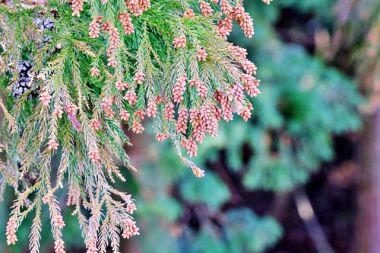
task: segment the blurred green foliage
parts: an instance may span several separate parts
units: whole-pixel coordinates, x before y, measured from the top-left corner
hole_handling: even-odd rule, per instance
[[[331,160],[334,155],[332,140],[334,135],[357,129],[362,125],[356,109],[363,101],[353,81],[337,70],[310,54],[300,45],[283,43],[277,35],[274,26],[279,18],[281,9],[285,7],[314,16],[322,21],[331,16],[332,0],[310,1],[282,0],[267,8],[257,1],[247,1],[255,22],[256,36],[253,40],[244,39],[242,33],[234,32],[232,40],[249,50],[251,59],[259,66],[258,75],[261,80],[261,95],[252,101],[255,108],[253,118],[248,124],[239,118],[221,126],[219,135],[215,138],[208,138],[201,146],[195,161],[198,165],[206,170],[206,176],[200,180],[194,177],[190,171],[184,167],[169,145],[154,143],[153,148],[160,158],[156,161],[146,163],[135,178],[130,177],[128,181],[138,201],[141,235],[134,240],[143,253],[163,252],[168,253],[235,253],[262,252],[277,242],[284,232],[279,224],[270,216],[259,216],[244,202],[238,205],[234,203],[234,194],[225,178],[230,176],[247,191],[260,190],[281,191],[290,191],[300,184],[305,183],[313,172],[319,169],[321,162]],[[66,210],[64,237],[67,246],[80,246],[80,235],[74,220],[70,216],[70,210]],[[20,243],[9,251],[0,243],[0,248],[0,252],[23,252],[27,247],[27,232],[29,228],[26,222],[19,233]],[[0,207],[0,231],[5,231],[5,224],[8,210],[3,203]],[[50,235],[46,234],[43,239],[43,252],[49,244]],[[0,241],[5,242],[4,234],[0,232]],[[215,166],[224,170],[226,174],[222,174]],[[7,191],[6,198],[13,194]],[[4,203],[9,204],[9,198]]]
[[[149,191],[149,198],[142,198],[139,203],[144,210],[140,216],[140,222],[147,225],[142,230],[150,232],[138,238],[138,246],[142,245],[144,253],[153,253],[159,244],[170,252],[231,253],[262,252],[277,242],[283,234],[282,228],[273,218],[266,216],[259,216],[245,203],[235,206],[229,183],[224,177],[229,176],[248,191],[265,190],[280,192],[289,191],[306,182],[312,173],[319,169],[321,163],[330,160],[334,157],[332,138],[336,135],[360,129],[361,123],[357,107],[364,102],[354,82],[339,71],[310,54],[300,45],[283,43],[277,35],[273,25],[278,21],[281,8],[292,8],[300,12],[315,16],[322,25],[333,25],[326,22],[332,17],[332,12],[326,11],[332,8],[334,1],[314,1],[313,3],[288,0],[276,3],[276,7],[266,8],[254,2],[249,2],[256,25],[256,36],[253,42],[243,38],[242,34],[234,32],[233,39],[236,43],[249,49],[251,59],[259,66],[258,75],[261,80],[261,95],[252,101],[255,108],[253,118],[248,124],[239,118],[222,126],[219,135],[215,138],[209,138],[201,145],[196,163],[206,169],[206,177],[202,180],[196,179],[185,168],[177,169],[182,166],[172,153],[168,145],[155,144],[160,162],[147,165],[138,178],[145,191]],[[154,182],[150,189],[146,187],[150,182]],[[218,166],[226,172],[221,174]],[[155,215],[145,215],[152,211]],[[195,219],[199,224],[193,225]],[[176,227],[175,233],[170,230]]]

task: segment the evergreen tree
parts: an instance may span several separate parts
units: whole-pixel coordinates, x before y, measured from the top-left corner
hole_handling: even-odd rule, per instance
[[[235,112],[246,121],[250,118],[253,107],[247,96],[256,97],[259,93],[259,80],[255,79],[256,67],[247,57],[247,51],[227,41],[226,37],[231,33],[233,20],[240,26],[246,37],[251,38],[254,32],[252,19],[240,1],[222,1],[162,0],[90,1],[74,0],[70,2],[52,0],[47,2],[11,1],[0,5],[1,86],[0,108],[3,115],[0,120],[1,138],[0,151],[4,156],[0,163],[0,183],[6,182],[14,188],[16,196],[6,230],[7,242],[11,246],[18,241],[16,233],[23,220],[32,214],[33,218],[29,247],[32,253],[39,252],[43,210],[46,206],[50,214],[51,228],[57,253],[65,252],[62,230],[65,225],[57,197],[60,188],[67,188],[67,204],[74,207],[88,253],[105,251],[109,244],[118,253],[120,240],[119,235],[125,238],[140,234],[132,215],[137,208],[131,195],[115,189],[111,184],[117,180],[126,181],[115,161],[115,157],[130,170],[135,170],[123,148],[123,144],[130,143],[119,122],[124,122],[135,134],[144,132],[143,120],[150,117],[157,140],[170,139],[183,163],[188,166],[196,177],[203,177],[205,173],[182,153],[184,148],[190,158],[197,155],[198,144],[203,142],[206,134],[216,137],[220,120],[231,121]],[[55,159],[60,162],[54,167]]]

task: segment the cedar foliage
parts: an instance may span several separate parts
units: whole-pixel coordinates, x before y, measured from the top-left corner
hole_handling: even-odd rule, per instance
[[[159,0],[150,2],[146,0],[109,1],[89,1],[75,0],[71,2],[51,0],[45,3],[33,2],[8,2],[0,7],[1,56],[0,60],[1,80],[0,151],[3,157],[0,163],[0,182],[9,184],[14,188],[16,195],[6,232],[8,244],[15,244],[17,240],[16,231],[28,214],[34,216],[30,237],[30,252],[39,252],[42,225],[41,214],[46,205],[51,217],[51,228],[57,253],[65,252],[61,229],[65,226],[56,194],[60,188],[67,189],[68,197],[67,204],[74,207],[86,246],[88,252],[105,252],[109,244],[115,253],[119,251],[120,235],[126,238],[140,234],[132,215],[136,208],[131,196],[112,187],[112,183],[118,180],[125,181],[117,165],[121,164],[135,171],[123,147],[129,140],[119,124],[122,120],[134,133],[141,133],[144,129],[142,122],[145,116],[152,118],[154,131],[159,141],[170,138],[183,162],[192,169],[195,176],[202,177],[204,172],[182,153],[183,146],[190,157],[197,155],[197,145],[202,142],[206,133],[216,136],[220,119],[231,121],[235,112],[248,121],[253,107],[245,95],[257,96],[259,81],[252,76],[256,73],[256,66],[248,60],[247,51],[226,41],[226,36],[231,32],[233,19],[240,26],[247,37],[253,36],[252,20],[239,1],[223,1],[218,2]],[[32,65],[30,80],[20,96],[12,96],[12,90],[18,89],[20,72],[18,65],[23,61],[29,61]],[[53,20],[54,29],[40,29],[35,19]],[[55,171],[52,165],[54,160],[60,160]]]
[[[337,206],[335,201],[330,201],[333,195],[335,199],[342,188],[329,181],[322,184],[317,180],[318,189],[335,189],[324,196],[315,190],[315,178],[335,171],[346,162],[341,160],[341,150],[337,150],[335,138],[357,138],[355,133],[362,125],[359,110],[365,103],[353,78],[314,51],[306,51],[298,34],[313,37],[306,33],[308,22],[294,22],[306,17],[320,25],[320,30],[334,25],[335,13],[325,11],[335,8],[335,2],[327,0],[315,2],[291,0],[275,2],[271,8],[260,8],[260,4],[253,2],[247,3],[246,9],[255,14],[255,24],[258,28],[253,41],[245,40],[241,32],[235,32],[229,39],[245,46],[259,67],[258,76],[263,84],[260,97],[252,100],[255,109],[251,120],[247,123],[239,119],[224,125],[220,129],[218,137],[200,146],[196,163],[208,171],[202,181],[194,179],[178,162],[175,167],[176,158],[167,152],[168,144],[153,143],[160,159],[146,164],[137,178],[141,193],[136,196],[139,205],[138,220],[144,230],[149,229],[150,233],[137,238],[144,252],[154,252],[157,247],[166,248],[169,253],[190,252],[206,252],[229,253],[293,251],[291,252],[309,252],[315,250],[315,245],[308,243],[310,238],[293,204],[292,194],[300,188],[307,189],[316,217],[320,221],[327,238],[334,250],[343,252],[352,245],[346,238],[353,233],[346,228],[352,224],[352,214],[356,212],[348,205]],[[281,37],[284,30],[295,36],[290,44],[287,36]],[[284,24],[289,17],[289,8],[297,15]],[[331,222],[331,209],[334,215],[339,221]],[[344,224],[344,228],[336,229],[337,223]],[[276,205],[278,199],[286,205]],[[354,200],[340,200],[351,204]],[[157,216],[162,221],[156,226]],[[362,32],[363,23],[358,31]],[[287,201],[285,196],[291,196]],[[294,240],[295,233],[298,240]]]

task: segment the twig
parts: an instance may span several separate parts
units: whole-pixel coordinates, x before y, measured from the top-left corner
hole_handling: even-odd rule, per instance
[[[335,253],[335,252],[329,243],[321,226],[314,212],[313,208],[309,199],[306,193],[302,188],[294,192],[294,197],[297,208],[298,213],[302,220],[316,248],[319,253]]]

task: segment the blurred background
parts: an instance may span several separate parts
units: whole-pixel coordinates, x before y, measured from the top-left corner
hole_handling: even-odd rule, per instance
[[[246,39],[237,27],[230,39],[235,43],[248,49],[251,60],[258,66],[258,76],[261,80],[261,95],[253,101],[255,108],[252,120],[246,124],[240,118],[221,126],[218,138],[210,138],[201,145],[196,163],[206,170],[206,176],[202,179],[195,178],[189,169],[184,167],[169,144],[156,143],[152,135],[138,136],[130,134],[134,146],[126,149],[139,168],[139,172],[132,175],[125,169],[128,182],[116,187],[134,194],[139,208],[137,214],[141,235],[131,240],[123,241],[122,252],[137,253],[371,253],[379,253],[380,217],[380,93],[380,6],[379,0],[321,0],[315,1],[277,0],[270,6],[265,6],[259,1],[244,1],[255,22],[256,35],[253,40]],[[64,237],[68,253],[80,253],[85,252],[77,222],[70,214],[72,210],[64,208],[65,220]],[[6,247],[5,233],[0,233],[0,253],[28,253],[28,238],[31,220],[26,220],[19,232],[19,243],[13,247]],[[4,231],[13,193],[8,188],[0,207],[0,231]],[[41,252],[54,252],[47,212]],[[62,193],[62,206],[66,198]]]

